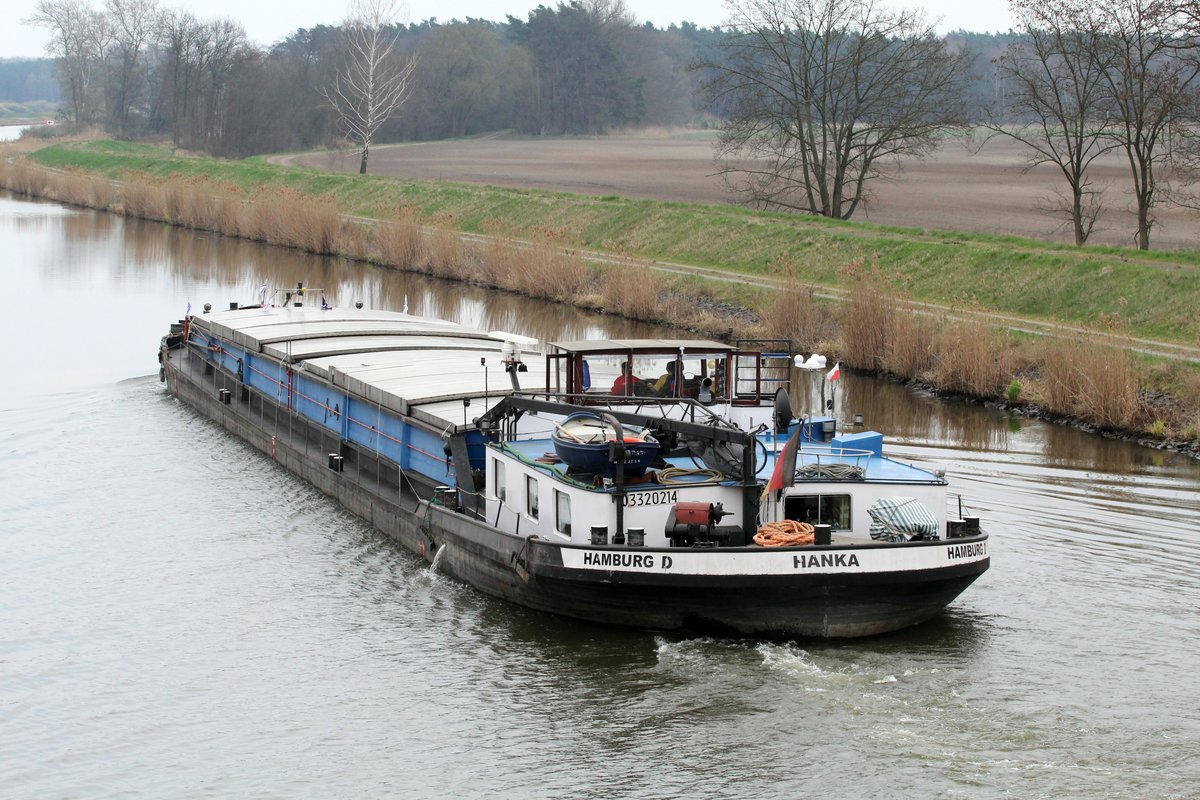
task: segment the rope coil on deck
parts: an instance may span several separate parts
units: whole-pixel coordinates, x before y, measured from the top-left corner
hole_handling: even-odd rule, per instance
[[[865,479],[865,471],[862,467],[850,464],[834,463],[825,464],[816,463],[805,465],[797,469],[795,475],[797,479],[861,480]]]
[[[764,547],[778,547],[812,545],[815,541],[815,528],[811,524],[794,520],[782,520],[762,525],[753,537],[753,541],[757,544]]]
[[[688,469],[677,467],[667,467],[656,472],[658,482],[668,485],[703,485],[711,483],[718,483],[726,477],[722,472],[712,469]],[[686,479],[694,476],[699,476],[704,480],[696,481]]]

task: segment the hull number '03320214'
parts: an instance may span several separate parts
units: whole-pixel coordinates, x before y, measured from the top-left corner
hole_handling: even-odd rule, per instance
[[[673,490],[657,490],[655,491],[644,491],[632,492],[626,495],[624,499],[624,506],[629,507],[639,506],[660,505],[674,503],[677,501],[677,491]]]

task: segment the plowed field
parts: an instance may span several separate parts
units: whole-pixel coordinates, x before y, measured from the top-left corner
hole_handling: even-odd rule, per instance
[[[370,173],[580,193],[708,203],[727,203],[733,201],[715,170],[711,140],[663,135],[583,138],[488,138],[383,146],[371,150]],[[855,213],[855,220],[919,228],[1011,234],[1069,243],[1072,235],[1046,207],[1066,185],[1054,167],[1042,166],[1023,173],[1021,148],[1009,140],[995,140],[973,154],[962,141],[952,141],[927,161],[908,161],[893,179],[874,182],[871,204]],[[1093,169],[1093,183],[1104,190],[1105,209],[1091,243],[1132,246],[1135,223],[1129,191],[1128,167],[1114,155]],[[1200,248],[1200,213],[1164,206],[1156,211],[1157,221],[1152,233],[1152,248]],[[328,153],[286,157],[288,162],[326,169],[357,170],[356,154]]]

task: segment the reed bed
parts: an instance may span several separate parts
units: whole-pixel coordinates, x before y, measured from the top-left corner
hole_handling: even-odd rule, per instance
[[[640,320],[652,320],[661,318],[662,310],[663,281],[661,277],[652,271],[627,262],[604,268],[600,276],[600,301],[606,312]]]
[[[32,196],[50,196],[50,182],[49,177],[51,173],[45,169],[34,165],[22,158],[10,161],[0,158],[0,185],[16,193]]]
[[[131,180],[121,184],[119,208],[127,216],[156,221],[169,221],[168,211],[167,192],[162,184],[151,180]]]
[[[777,260],[770,265],[769,271],[780,276],[784,284],[783,288],[773,294],[773,299],[763,315],[766,335],[772,338],[782,338],[791,340],[797,349],[806,352],[814,352],[828,348],[836,333],[836,321],[825,306],[817,301],[817,286],[803,280],[800,269],[794,260],[786,256]]]
[[[57,194],[60,201],[75,205],[106,210],[113,204],[116,194],[111,182],[104,178],[77,169],[65,170],[57,182]]]
[[[218,203],[218,188],[206,179],[175,177],[164,182],[167,208],[167,217],[173,224],[195,229],[208,230],[220,230],[217,211]]]
[[[853,262],[842,270],[842,283],[849,286],[849,300],[843,305],[839,317],[840,345],[839,358],[849,365],[873,371],[886,371],[890,345],[895,337],[898,316],[901,312],[900,298],[875,258],[869,267],[861,259]]]
[[[937,335],[930,380],[934,385],[947,390],[977,397],[997,397],[1012,380],[1015,372],[1012,348],[1006,335],[984,320],[972,317],[947,321]]]
[[[417,271],[427,269],[429,255],[422,221],[419,210],[407,205],[397,209],[394,215],[381,220],[375,227],[376,246],[380,263],[401,269]]]
[[[1043,342],[1039,376],[1030,391],[1041,406],[1055,413],[1090,420],[1104,429],[1130,429],[1137,423],[1140,411],[1138,374],[1131,349],[1100,342],[1094,335]]]
[[[428,230],[427,237],[428,256],[427,261],[428,272],[434,276],[453,280],[470,281],[472,276],[468,250],[457,230],[454,229],[455,220],[451,217],[435,220],[435,227]]]
[[[370,261],[374,255],[367,227],[356,222],[343,220],[338,250],[340,254],[347,258],[358,261]]]
[[[530,296],[563,302],[571,302],[590,288],[592,281],[592,271],[578,253],[567,246],[567,238],[561,230],[543,227],[533,231],[531,239],[521,252],[523,263],[516,273],[518,284],[517,291]]]
[[[520,245],[513,240],[511,229],[498,220],[490,219],[483,224],[486,237],[480,248],[480,281],[486,285],[511,291],[518,291],[522,262]]]
[[[899,311],[892,321],[892,337],[882,358],[884,369],[894,375],[924,378],[936,367],[940,353],[938,342],[938,320],[928,310],[911,305]]]
[[[335,198],[323,196],[315,197],[294,189],[272,187],[253,196],[247,205],[242,232],[250,238],[271,244],[291,247],[319,254],[337,254],[343,237],[343,220]]]

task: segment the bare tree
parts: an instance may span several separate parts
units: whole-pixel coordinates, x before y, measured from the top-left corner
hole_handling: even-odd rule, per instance
[[[1200,87],[1200,61],[1181,50],[1190,38],[1176,3],[1159,0],[1112,0],[1096,5],[1080,0],[1080,8],[1086,8],[1103,34],[1094,57],[1103,69],[1115,141],[1126,155],[1131,169],[1137,217],[1136,242],[1138,249],[1149,249],[1154,207],[1161,201],[1159,169],[1171,166],[1175,152],[1185,151],[1184,141],[1196,134],[1189,124],[1195,121],[1196,92]]]
[[[873,0],[730,0],[732,32],[722,46],[726,57],[704,65],[714,77],[705,85],[709,99],[727,118],[717,144],[718,159],[750,157],[750,163],[723,162],[720,168],[733,190],[752,204],[847,219],[868,199],[869,182],[898,169],[904,157],[923,157],[934,150],[942,133],[964,126],[963,88],[970,72],[966,55],[953,53],[916,12],[886,10]]]
[[[142,62],[145,48],[150,41],[157,24],[157,0],[106,0],[107,17],[110,23],[118,64],[113,74],[114,81],[109,105],[110,119],[118,134],[126,134],[129,128],[131,107],[138,103],[140,94],[144,88],[144,66]]]
[[[322,90],[322,95],[332,107],[345,134],[360,150],[360,174],[366,174],[370,147],[380,126],[398,111],[410,94],[412,76],[416,63],[415,57],[402,55],[396,48],[399,32],[397,18],[400,6],[397,0],[353,0],[348,18],[344,24],[343,61],[332,86]]]
[[[35,8],[35,13],[25,22],[50,30],[51,38],[46,47],[48,54],[56,58],[56,66],[71,107],[71,117],[77,123],[89,123],[101,118],[102,94],[101,90],[103,45],[105,40],[103,18],[94,12],[84,0],[40,0]]]
[[[1092,56],[1098,50],[1100,33],[1095,25],[1076,17],[1067,6],[1046,4],[1045,0],[1011,0],[1022,36],[1011,44],[1006,52],[995,61],[996,76],[1003,86],[1002,102],[990,109],[983,126],[994,135],[1008,136],[1026,146],[1030,154],[1023,167],[1026,171],[1043,164],[1053,165],[1062,173],[1069,189],[1050,210],[1062,215],[1073,230],[1075,245],[1085,244],[1101,210],[1099,191],[1093,188],[1087,173],[1093,161],[1117,146],[1111,138],[1103,100],[1106,87],[1103,70]]]

